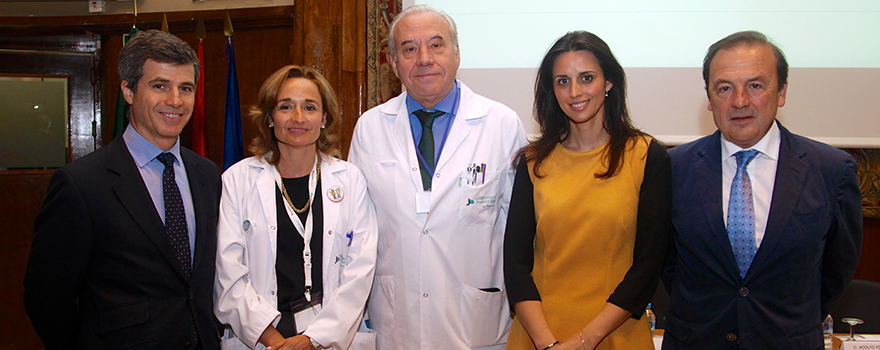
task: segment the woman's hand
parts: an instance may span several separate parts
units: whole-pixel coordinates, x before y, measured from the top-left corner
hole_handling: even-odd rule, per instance
[[[616,329],[633,314],[607,301],[596,317],[591,320],[583,330],[565,339],[566,342],[579,344],[581,350],[592,350],[608,335]]]
[[[311,340],[307,336],[303,335],[297,335],[292,337],[286,338],[271,345],[266,347],[267,350],[310,350],[314,348],[311,345]]]
[[[588,338],[583,338],[584,341],[582,343],[582,337],[577,333],[561,341],[558,345],[550,349],[553,350],[593,350],[598,344],[598,342],[591,342]]]

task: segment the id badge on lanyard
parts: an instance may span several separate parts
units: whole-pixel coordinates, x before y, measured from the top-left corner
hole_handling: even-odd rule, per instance
[[[322,310],[322,299],[323,293],[318,291],[310,300],[300,299],[291,303],[291,310],[294,320],[294,326],[297,334],[302,334]]]
[[[284,200],[284,207],[291,221],[298,232],[304,240],[303,259],[303,263],[305,282],[305,288],[304,297],[307,302],[311,302],[312,276],[312,255],[310,246],[313,228],[313,219],[312,210],[308,211],[306,222],[304,225],[289,203]],[[313,202],[317,185],[318,177],[316,167],[319,160],[318,158],[310,174],[309,181],[309,203]],[[275,174],[275,179],[277,187],[282,189],[282,181],[280,173],[276,169]]]

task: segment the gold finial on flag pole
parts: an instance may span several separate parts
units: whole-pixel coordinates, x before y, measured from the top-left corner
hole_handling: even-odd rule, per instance
[[[231,20],[228,9],[227,7],[226,12],[226,16],[224,26],[224,32],[225,36],[230,37],[234,36],[233,35],[233,28]]]
[[[201,14],[198,18],[196,30],[196,37],[200,40],[204,40],[206,37],[206,29],[203,18],[202,19]]]
[[[166,33],[170,33],[169,30],[166,13],[163,13],[163,18],[161,27],[161,31],[165,32]]]

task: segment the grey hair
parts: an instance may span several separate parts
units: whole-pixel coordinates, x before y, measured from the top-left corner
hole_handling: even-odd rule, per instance
[[[397,50],[397,43],[394,36],[395,30],[399,22],[411,14],[424,13],[433,13],[439,16],[447,22],[451,33],[451,40],[456,54],[459,54],[459,45],[457,27],[453,19],[446,13],[444,11],[438,10],[428,5],[422,5],[424,4],[411,6],[405,9],[396,16],[392,22],[389,31],[389,46],[391,55],[396,62],[397,58],[396,54]]]
[[[139,32],[132,37],[119,53],[118,68],[120,79],[127,82],[127,87],[136,93],[138,80],[144,75],[144,66],[147,60],[151,60],[161,63],[169,63],[183,65],[192,65],[194,69],[194,83],[198,83],[199,75],[199,61],[196,53],[188,44],[176,36],[157,30],[148,30]]]

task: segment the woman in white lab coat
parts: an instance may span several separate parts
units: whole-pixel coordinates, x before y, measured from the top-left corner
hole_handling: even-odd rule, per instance
[[[264,83],[259,93],[258,102],[250,111],[259,132],[249,148],[256,156],[239,161],[224,173],[218,235],[215,288],[215,315],[226,327],[221,342],[223,349],[341,349],[358,348],[354,344],[375,345],[375,335],[366,333],[356,333],[361,326],[365,302],[370,292],[376,262],[377,230],[375,210],[366,190],[366,180],[358,167],[338,159],[337,140],[338,103],[330,84],[315,70],[309,67],[287,66],[272,74]]]

